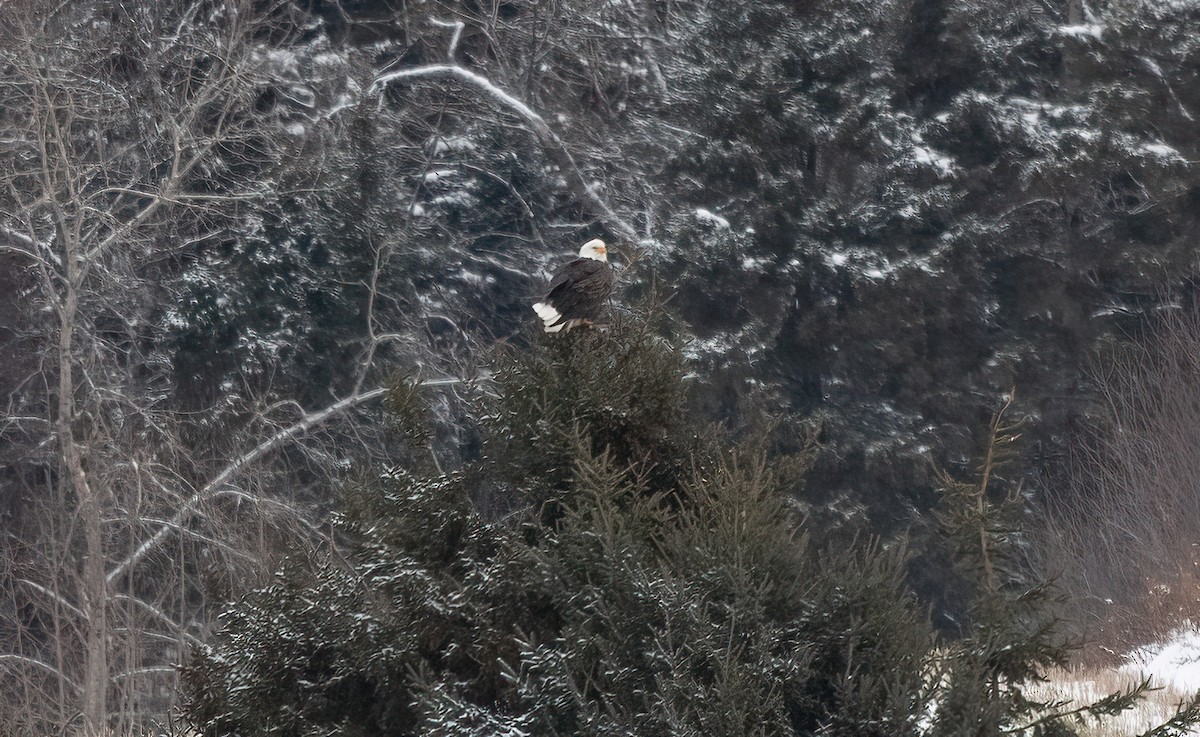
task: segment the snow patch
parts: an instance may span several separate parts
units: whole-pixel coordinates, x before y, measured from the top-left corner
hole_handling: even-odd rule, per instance
[[[253,54],[279,72],[289,73],[293,76],[299,76],[300,64],[300,57],[297,52],[289,49],[269,49],[265,51],[257,50]]]
[[[490,275],[483,275],[463,268],[458,275],[459,279],[470,284],[478,286],[482,286],[495,283],[495,278]]]
[[[953,159],[946,155],[937,152],[933,149],[925,146],[918,146],[914,145],[912,152],[915,161],[922,164],[931,165],[938,169],[942,174],[948,174],[952,172],[954,167]]]
[[[1137,649],[1125,656],[1127,663],[1121,667],[1120,672],[1150,676],[1159,686],[1171,686],[1184,693],[1200,691],[1200,633],[1190,622],[1171,633],[1165,642],[1145,646]]]
[[[456,174],[456,170],[446,169],[427,172],[424,176],[423,180],[426,185],[435,184]]]
[[[343,52],[335,52],[326,50],[315,54],[312,58],[312,62],[314,66],[343,66],[347,63],[348,55]]]
[[[736,355],[740,358],[749,358],[762,353],[763,347],[751,330],[745,329],[732,333],[720,333],[708,338],[693,338],[683,345],[683,355],[690,360],[697,361],[718,357],[723,358],[732,355]]]
[[[720,335],[705,339],[696,338],[685,344],[683,352],[688,359],[696,360],[706,355],[719,354],[724,354],[730,351],[732,343],[728,336]]]
[[[1077,38],[1089,37],[1100,41],[1105,26],[1096,23],[1080,24],[1059,26],[1057,30],[1060,34]]]
[[[433,151],[436,156],[447,152],[455,152],[474,151],[476,148],[475,144],[465,137],[461,136],[455,136],[446,138],[440,137],[434,139],[433,146]]]
[[[338,94],[330,108],[324,113],[323,117],[329,118],[342,110],[353,106],[356,102],[356,96],[347,92],[343,92]]]
[[[955,166],[953,158],[930,147],[924,140],[920,132],[914,130],[911,141],[911,154],[914,161],[919,164],[933,167],[939,174],[944,176],[953,173]]]
[[[711,211],[704,208],[696,208],[695,215],[700,221],[710,223],[722,229],[730,230],[731,226],[729,220],[716,214]]]
[[[447,194],[435,197],[430,200],[431,205],[437,207],[468,207],[474,205],[475,199],[468,193],[464,191],[455,191]]]
[[[307,86],[299,85],[290,85],[284,89],[282,93],[284,97],[300,106],[311,109],[316,106],[316,92]]]
[[[890,259],[867,249],[829,250],[822,253],[822,259],[827,266],[834,269],[844,269],[867,279],[878,281],[885,280],[897,273],[902,272],[920,271],[933,276],[941,275],[943,269],[934,262],[951,246],[947,241],[940,241],[938,247],[925,254],[906,255],[894,259]]]
[[[1168,145],[1161,143],[1150,143],[1142,145],[1142,150],[1151,155],[1162,159],[1171,160],[1186,161],[1185,157],[1176,149]]]

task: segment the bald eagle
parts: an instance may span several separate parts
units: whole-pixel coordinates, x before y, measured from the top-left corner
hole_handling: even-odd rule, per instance
[[[544,330],[549,333],[564,332],[580,325],[590,325],[611,293],[613,284],[613,275],[607,261],[607,247],[601,239],[593,239],[584,244],[580,250],[577,258],[564,265],[554,274],[545,297],[539,302],[532,305],[534,311],[544,324]]]

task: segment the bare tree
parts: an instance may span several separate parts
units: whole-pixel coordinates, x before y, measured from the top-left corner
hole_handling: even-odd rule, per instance
[[[1114,347],[1095,360],[1093,371],[1100,399],[1094,421],[1077,439],[1066,479],[1049,485],[1045,495],[1043,547],[1048,551],[1049,564],[1090,605],[1084,608],[1117,638],[1136,637],[1175,625],[1181,618],[1195,615],[1194,604],[1200,591],[1195,532],[1200,526],[1200,502],[1195,493],[1200,464],[1194,441],[1200,426],[1200,314],[1179,309],[1162,315],[1142,339]]]
[[[257,38],[268,29],[270,15],[246,0],[214,2],[57,4],[32,2],[21,12],[4,12],[0,32],[0,129],[0,253],[29,272],[31,329],[42,336],[39,366],[10,399],[4,432],[28,439],[23,479],[28,497],[40,499],[5,545],[3,626],[15,644],[0,654],[0,670],[23,678],[3,678],[0,697],[17,706],[21,727],[33,734],[78,727],[86,734],[133,730],[144,699],[174,691],[174,665],[202,633],[206,620],[203,578],[217,572],[253,569],[255,547],[272,534],[262,526],[255,535],[217,535],[191,519],[245,521],[244,502],[261,502],[252,489],[229,484],[248,462],[278,445],[268,439],[224,468],[181,444],[180,419],[168,411],[168,380],[153,360],[154,294],[185,253],[227,227],[230,214],[259,195],[258,178],[282,156],[269,125],[254,105],[265,84]],[[163,554],[149,565],[151,551]]]

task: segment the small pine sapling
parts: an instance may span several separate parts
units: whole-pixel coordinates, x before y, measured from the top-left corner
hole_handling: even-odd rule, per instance
[[[964,482],[942,473],[943,495],[936,519],[954,552],[957,574],[970,595],[962,638],[946,647],[935,669],[938,692],[932,737],[1021,735],[1055,737],[1077,734],[1076,729],[1133,708],[1151,690],[1148,680],[1081,706],[1035,695],[1047,669],[1065,666],[1079,645],[1068,637],[1062,613],[1063,597],[1052,581],[1031,572],[1019,517],[1026,503],[1018,488],[996,499],[991,491],[998,472],[1015,451],[1021,423],[1006,419],[1016,395],[1010,392],[992,418],[976,481]],[[1145,734],[1171,736],[1200,720],[1200,696],[1182,705],[1169,721]]]

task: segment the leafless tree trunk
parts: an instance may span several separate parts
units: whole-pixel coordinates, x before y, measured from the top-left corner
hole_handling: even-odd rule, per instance
[[[31,439],[28,465],[42,468],[46,486],[19,543],[3,546],[9,558],[4,583],[14,607],[3,627],[20,634],[18,649],[0,653],[0,671],[29,678],[24,696],[0,695],[25,701],[22,728],[31,733],[77,727],[87,736],[137,728],[136,710],[147,679],[162,679],[173,690],[174,668],[195,638],[204,562],[195,555],[210,549],[244,567],[254,559],[234,535],[220,541],[185,523],[194,515],[213,515],[213,500],[236,491],[231,479],[245,464],[233,463],[197,493],[187,491],[209,471],[180,446],[175,423],[146,365],[145,344],[149,342],[147,295],[185,244],[205,237],[236,204],[255,197],[254,177],[280,157],[271,141],[270,121],[255,113],[254,100],[264,83],[255,35],[267,21],[248,0],[217,2],[83,5],[32,2],[26,12],[5,12],[0,34],[0,130],[0,252],[32,273],[34,306],[40,308],[43,352],[35,385],[46,387],[40,402],[26,391],[5,420]],[[143,575],[133,569],[148,553],[171,545],[170,553]],[[162,513],[192,496],[170,520]],[[279,445],[258,441],[257,457]],[[57,703],[31,703],[50,693]]]

